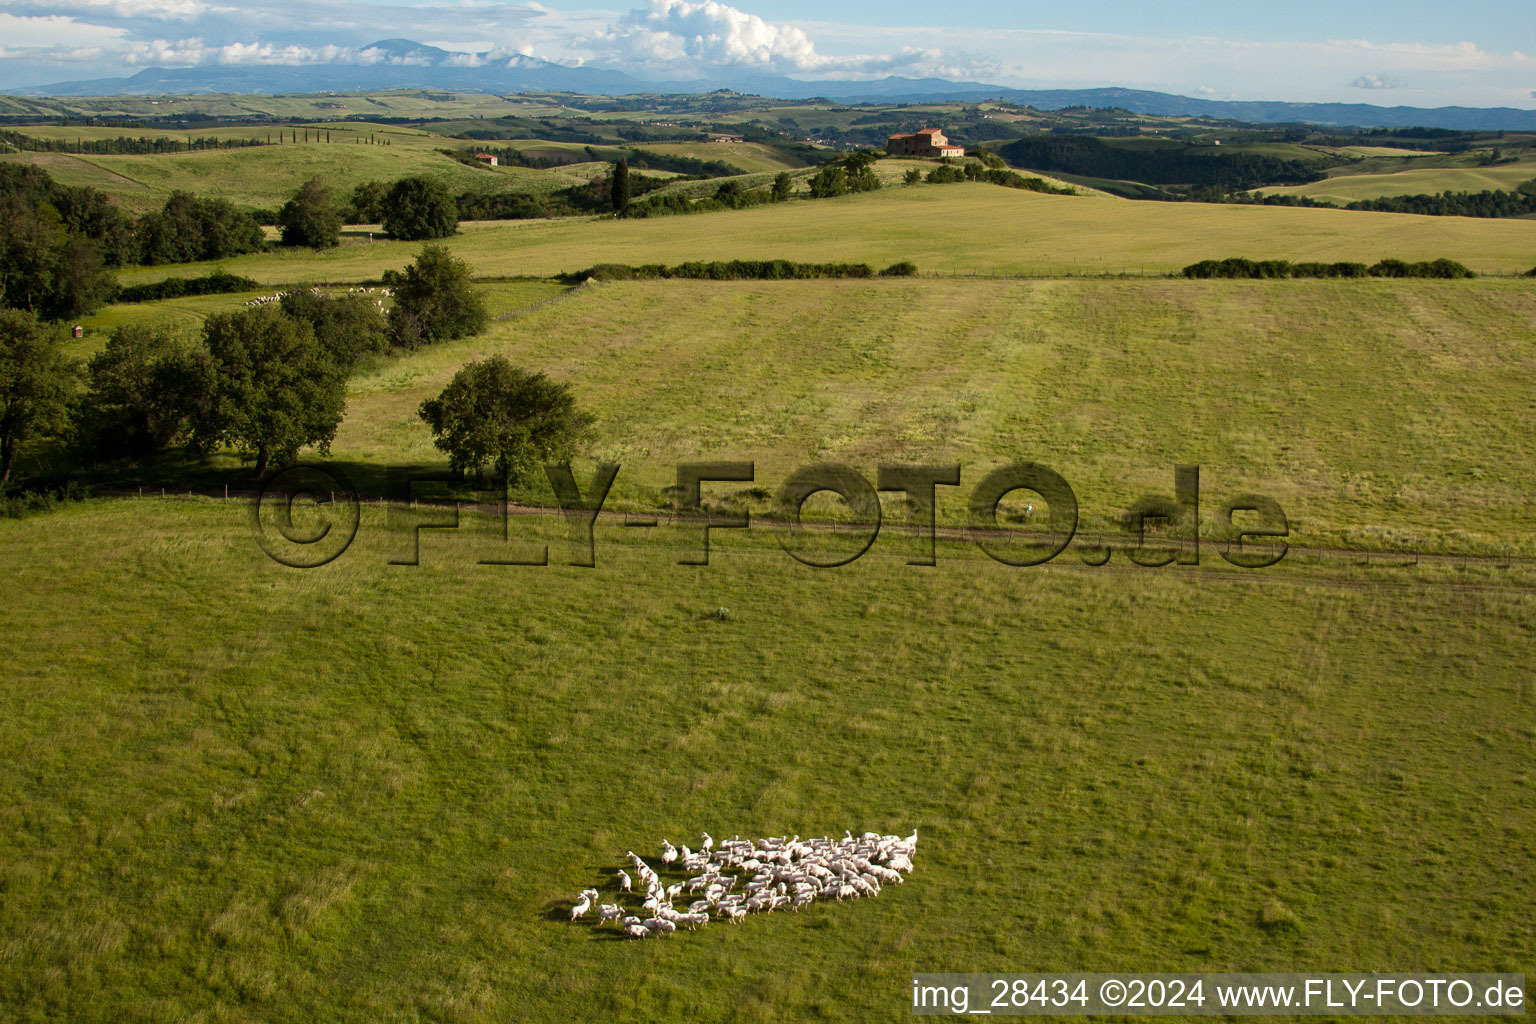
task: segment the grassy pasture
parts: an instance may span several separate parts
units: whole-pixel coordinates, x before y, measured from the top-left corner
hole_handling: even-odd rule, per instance
[[[1519,273],[1536,263],[1536,223],[1319,210],[1200,204],[1124,203],[1105,197],[1058,197],[977,183],[898,188],[829,200],[802,201],[735,212],[644,220],[578,219],[532,222],[470,222],[448,244],[480,274],[548,276],[603,262],[679,262],[692,259],[771,258],[864,261],[880,267],[909,258],[924,272],[954,274],[1167,273],[1201,259],[1239,255],[1296,260],[1353,260],[1454,258],[1484,273]],[[222,261],[225,268],[265,283],[365,281],[408,262],[419,248],[413,244],[384,242],[350,244],[322,253],[265,253]],[[123,283],[206,273],[205,264],[123,270]]]
[[[1316,282],[1054,281],[918,281],[867,282],[642,282],[588,285],[538,309],[500,321],[486,335],[412,355],[355,380],[333,455],[362,467],[437,464],[441,458],[415,411],[465,362],[497,353],[568,380],[603,420],[594,456],[624,464],[614,495],[648,505],[659,501],[678,460],[753,459],[771,491],[789,470],[808,461],[845,461],[872,476],[879,461],[962,462],[972,482],[990,465],[1026,456],[1057,468],[1077,489],[1085,520],[1100,528],[1142,494],[1171,492],[1174,463],[1201,463],[1210,495],[1204,515],[1213,523],[1220,501],[1244,490],[1270,494],[1286,508],[1299,543],[1377,549],[1536,553],[1524,523],[1536,465],[1527,455],[1536,420],[1528,397],[1536,382],[1536,293],[1519,282]],[[963,523],[963,501],[954,493],[945,513]],[[499,300],[546,296],[520,290]]]
[[[825,573],[797,566],[764,535],[718,536],[709,568],[676,565],[695,538],[600,527],[597,569],[477,567],[474,523],[424,541],[420,568],[385,565],[401,549],[370,506],[352,551],[321,571],[285,570],[257,552],[242,507],[142,499],[0,524],[0,550],[16,600],[0,613],[13,644],[3,687],[0,1002],[11,1021],[418,1021],[905,1020],[911,972],[922,970],[1524,969],[1536,950],[1532,903],[1533,699],[1524,657],[1536,608],[1528,581],[1422,577],[1405,587],[1368,570],[1281,570],[1234,580],[1215,569],[1008,568],[947,544],[936,569],[906,567],[901,547]],[[816,833],[920,828],[916,873],[880,897],[631,944],[561,920],[576,889],[611,881],[627,847],[654,856],[662,836]]]

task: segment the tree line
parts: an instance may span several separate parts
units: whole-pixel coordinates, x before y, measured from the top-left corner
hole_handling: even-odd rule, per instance
[[[1175,146],[1148,148],[1112,146],[1093,136],[1053,134],[1016,140],[1000,147],[1001,154],[1013,165],[1091,177],[1135,181],[1155,185],[1181,184],[1196,186],[1219,186],[1231,190],[1278,184],[1307,184],[1326,177],[1317,161],[1290,160],[1256,153],[1217,153],[1206,147]]]
[[[200,198],[184,192],[174,192],[161,209],[133,219],[97,189],[59,185],[41,168],[0,163],[0,219],[8,228],[0,239],[0,303],[52,320],[88,314],[110,298],[115,285],[109,268],[135,263],[156,264],[216,259],[256,251],[264,245],[264,234],[254,218],[221,199]]]
[[[1536,179],[1520,184],[1516,191],[1488,190],[1477,192],[1445,192],[1434,194],[1418,194],[1362,200],[1349,203],[1343,208],[1351,210],[1404,213],[1438,216],[1459,216],[1489,218],[1520,217],[1536,214]]]
[[[213,137],[181,138],[164,136],[146,137],[121,137],[96,139],[77,138],[73,140],[40,138],[9,130],[0,130],[0,141],[22,151],[102,155],[160,155],[209,150],[220,150],[270,145],[271,139],[245,138],[219,138]]]
[[[743,169],[723,160],[709,160],[678,154],[666,154],[637,149],[624,151],[619,158],[631,169],[665,171],[696,178],[726,177],[748,173]],[[612,162],[609,157],[602,155],[591,145],[585,145],[581,151],[567,151],[568,157],[532,156],[517,147],[481,147],[470,150],[440,150],[445,154],[468,165],[482,165],[474,154],[483,153],[497,157],[499,164],[539,169],[551,169],[576,163],[595,162]]]
[[[441,246],[426,246],[410,266],[384,275],[394,300],[388,309],[373,293],[327,294],[317,289],[295,288],[252,308],[207,317],[195,342],[162,325],[128,325],[114,331],[101,351],[82,366],[64,356],[60,329],[24,309],[0,309],[0,488],[9,482],[23,447],[45,437],[64,438],[73,461],[83,466],[127,460],[134,463],[171,452],[201,456],[227,446],[254,460],[256,475],[312,446],[326,452],[344,411],[346,378],[368,359],[481,332],[490,321],[482,298],[471,288],[468,267]]]

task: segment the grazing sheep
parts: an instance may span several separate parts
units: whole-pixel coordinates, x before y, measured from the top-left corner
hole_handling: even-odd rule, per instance
[[[883,886],[904,883],[904,875],[912,872],[917,840],[916,829],[906,838],[867,831],[857,836],[845,829],[842,839],[769,836],[754,842],[737,836],[718,842],[707,832],[701,833],[701,849],[677,848],[664,838],[661,858],[664,868],[692,875],[667,882],[632,850],[626,852],[636,877],[622,869],[615,869],[620,891],[634,893],[637,878],[647,895],[642,906],[649,917],[627,916],[619,903],[598,905],[597,924],[616,922],[631,939],[673,934],[679,924],[693,930],[708,924],[711,914],[735,924],[750,913],[790,908],[797,911],[819,899],[846,900],[880,895]],[[583,889],[571,911],[572,922],[587,914],[600,899],[598,889]],[[704,898],[692,902],[685,914],[672,905],[683,892],[698,893],[702,888]]]

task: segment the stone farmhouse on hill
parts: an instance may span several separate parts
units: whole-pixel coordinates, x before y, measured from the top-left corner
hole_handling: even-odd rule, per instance
[[[946,136],[938,129],[925,129],[914,133],[892,135],[887,140],[886,151],[889,156],[950,157],[963,157],[965,152],[964,147],[950,143]]]

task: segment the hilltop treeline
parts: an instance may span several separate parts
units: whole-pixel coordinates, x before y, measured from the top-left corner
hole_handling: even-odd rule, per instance
[[[455,213],[454,220],[510,220],[579,216],[611,210],[612,177],[604,177],[547,193],[503,192],[496,193],[466,192],[443,200],[452,202]],[[356,186],[343,212],[344,218],[348,223],[379,223],[387,220],[393,187],[383,182],[368,182]],[[631,196],[644,195],[669,183],[666,179],[632,174],[629,178]]]
[[[153,155],[183,153],[194,151],[242,148],[269,145],[270,141],[258,139],[201,137],[184,139],[173,137],[123,137],[98,139],[44,139],[9,130],[0,130],[0,141],[20,151],[105,155]]]
[[[1157,185],[1219,186],[1230,189],[1247,189],[1269,184],[1307,184],[1322,179],[1325,175],[1315,162],[1285,159],[1253,153],[1216,153],[1205,147],[1174,146],[1150,148],[1114,147],[1095,137],[1075,135],[1042,135],[1007,143],[998,150],[1012,165],[1045,171],[1056,171],[1090,177],[1128,180]]]
[[[59,185],[41,168],[0,163],[0,221],[7,228],[0,238],[0,302],[51,320],[88,313],[110,297],[114,285],[108,268],[134,263],[157,264],[222,258],[261,249],[265,235],[254,219],[223,200],[199,198],[183,192],[173,193],[162,209],[133,220],[97,189]]]
[[[1256,261],[1244,258],[1229,258],[1222,260],[1208,260],[1186,266],[1182,271],[1183,277],[1197,279],[1360,278],[1371,277],[1396,278],[1436,278],[1455,279],[1476,277],[1475,273],[1459,262],[1443,258],[1432,261],[1411,263],[1389,258],[1369,266],[1359,262],[1291,262],[1283,260],[1266,260]]]
[[[1388,197],[1351,202],[1344,207],[1349,210],[1406,213],[1439,216],[1460,216],[1490,218],[1519,217],[1536,214],[1536,180],[1522,185],[1520,191],[1487,190],[1480,192],[1449,192]]]

